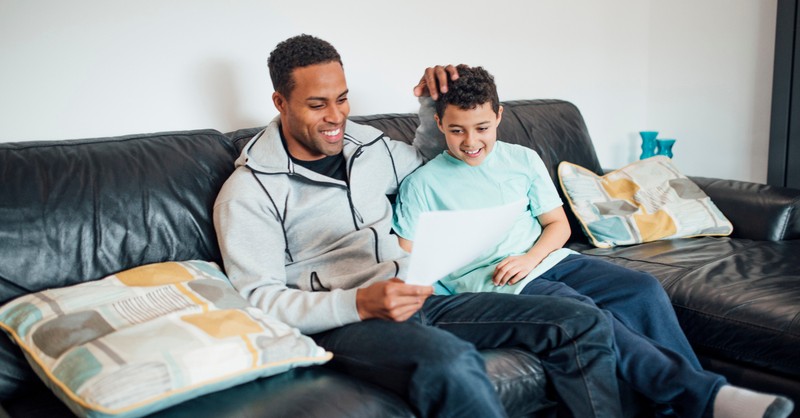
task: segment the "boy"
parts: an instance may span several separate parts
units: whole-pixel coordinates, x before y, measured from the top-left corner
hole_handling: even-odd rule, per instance
[[[407,177],[401,185],[395,210],[394,227],[402,247],[410,252],[413,245],[414,228],[420,213],[432,210],[475,209],[506,204],[526,197],[530,205],[518,218],[509,235],[498,245],[468,265],[439,281],[436,290],[440,295],[490,291],[528,295],[556,295],[570,297],[602,308],[612,323],[620,377],[655,403],[668,405],[681,417],[786,417],[792,410],[793,404],[786,398],[754,392],[726,384],[724,377],[703,370],[681,330],[667,296],[656,279],[650,275],[630,270],[562,248],[571,233],[559,196],[540,157],[529,148],[497,141],[496,132],[503,113],[492,76],[482,68],[459,65],[459,78],[449,82],[447,91],[436,102],[434,120],[445,137],[447,150]]]

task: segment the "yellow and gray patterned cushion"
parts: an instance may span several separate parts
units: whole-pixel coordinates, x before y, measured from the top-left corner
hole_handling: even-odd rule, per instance
[[[733,228],[730,222],[698,186],[678,171],[670,158],[663,156],[656,156],[635,162],[625,167],[600,176],[580,166],[567,162],[560,163],[558,169],[561,187],[573,211],[591,242],[597,247],[606,248],[621,245],[628,245],[657,240],[706,235],[722,236],[731,234]]]
[[[202,261],[187,261],[152,264],[121,272],[97,281],[26,295],[0,307],[0,325],[22,349],[36,372],[61,399],[79,416],[98,417],[133,417],[145,415],[197,396],[300,366],[324,363],[332,356],[295,329],[250,306],[233,288],[216,264]]]

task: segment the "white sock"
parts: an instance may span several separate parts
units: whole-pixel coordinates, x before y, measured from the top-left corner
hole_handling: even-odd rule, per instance
[[[738,387],[731,385],[724,385],[719,391],[715,399],[713,413],[714,418],[785,418],[793,411],[793,403],[785,397],[761,393]]]

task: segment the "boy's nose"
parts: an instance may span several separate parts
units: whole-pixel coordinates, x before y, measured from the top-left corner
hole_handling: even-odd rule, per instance
[[[476,135],[475,135],[472,133],[467,132],[463,141],[465,145],[470,145],[474,144],[477,140]]]

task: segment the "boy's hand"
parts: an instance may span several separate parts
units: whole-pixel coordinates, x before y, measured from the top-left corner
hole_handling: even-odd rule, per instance
[[[406,320],[419,310],[424,302],[433,292],[433,286],[426,286],[408,285],[397,277],[392,279],[375,283],[365,288],[358,289],[356,299],[357,309],[361,320],[376,318],[401,322]]]
[[[450,79],[454,80],[459,77],[456,67],[452,65],[443,66],[438,65],[434,67],[428,67],[419,82],[413,90],[416,97],[429,96],[434,100],[438,99],[439,93],[446,93],[448,88],[448,74],[450,75]]]
[[[496,286],[502,286],[506,284],[514,284],[528,275],[540,262],[527,254],[526,255],[510,256],[506,258],[498,264],[493,275],[492,280]]]

